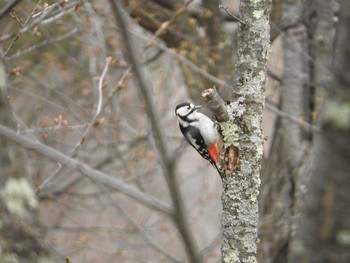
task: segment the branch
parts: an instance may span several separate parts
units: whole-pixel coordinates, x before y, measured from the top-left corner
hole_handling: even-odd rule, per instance
[[[280,110],[276,107],[274,106],[270,103],[266,103],[266,109],[274,113],[279,116],[287,119],[299,125],[304,131],[308,132],[312,131],[313,132],[321,132],[321,131],[320,127],[313,125],[307,122],[301,120],[286,112]]]
[[[218,122],[224,122],[229,120],[229,115],[226,109],[225,103],[218,93],[215,87],[214,88],[205,90],[202,92],[202,96],[207,103],[207,107],[213,112]]]
[[[56,2],[56,3],[49,6],[52,8],[47,8],[39,15],[34,15],[36,19],[37,16],[39,18],[37,19],[30,24],[20,29],[17,33],[13,33],[1,36],[0,39],[0,43],[9,39],[13,37],[17,36],[30,30],[36,26],[39,25],[51,23],[62,17],[64,15],[71,12],[74,12],[76,9],[77,2],[75,2],[65,5],[62,9],[61,8],[59,13],[50,17],[45,20],[45,19],[50,13],[54,11],[54,7],[60,6],[60,2]],[[31,16],[29,17],[28,17],[26,23],[31,18],[33,17]],[[32,12],[32,13],[35,12],[35,8]]]
[[[234,18],[234,20],[239,22],[243,25],[244,23],[238,16],[231,13],[228,9],[228,7],[221,4],[219,4],[219,8],[223,9],[227,14],[233,18]]]
[[[124,216],[139,233],[144,240],[152,247],[157,251],[167,258],[168,263],[169,262],[176,263],[182,263],[170,254],[153,240],[152,239],[137,222],[134,217],[129,214],[118,202],[114,202],[111,194],[109,194],[107,198],[108,199],[110,200],[112,204],[116,204],[114,208],[118,211],[115,212],[119,213],[121,212]],[[109,193],[110,193],[109,189],[104,189]]]
[[[190,230],[186,221],[185,213],[178,184],[176,180],[174,165],[174,160],[171,155],[167,145],[166,137],[160,124],[159,120],[161,120],[159,112],[156,109],[152,93],[151,95],[152,85],[144,65],[142,67],[139,62],[138,52],[135,47],[134,42],[129,32],[129,27],[126,15],[119,1],[109,0],[112,10],[116,20],[120,25],[127,52],[128,57],[133,67],[138,84],[148,110],[147,113],[152,125],[154,141],[158,142],[157,146],[157,150],[159,154],[159,159],[161,163],[163,170],[169,189],[174,207],[174,220],[178,228],[185,245],[185,249],[190,260],[190,262],[201,262],[195,242]]]
[[[151,41],[147,44],[144,50],[148,49],[150,46],[154,45],[156,39],[166,31],[169,27],[169,26],[175,22],[177,18],[183,14],[188,6],[193,0],[187,0],[182,7],[178,9],[172,17],[167,21],[163,22],[156,32],[154,34],[152,37]]]
[[[38,7],[40,3],[40,1],[39,1],[34,8],[23,24],[18,20],[16,15],[13,8],[12,12],[9,14],[13,17],[18,21],[21,29],[27,24]],[[4,57],[8,54],[15,44],[18,39],[20,35],[19,31],[16,35],[16,36],[12,42],[3,54],[2,57]],[[12,13],[13,11],[13,14],[10,14]]]
[[[99,92],[99,96],[97,108],[95,116],[95,118],[99,116],[100,115],[102,110],[103,94],[103,82],[107,73],[108,69],[112,59],[111,57],[107,57],[105,61],[105,66],[102,73],[100,78],[99,79],[99,83],[98,88]],[[95,123],[94,121],[93,123]]]
[[[94,116],[88,125],[86,125],[86,128],[83,133],[74,147],[70,152],[69,156],[74,157],[78,150],[86,140],[86,139],[90,133],[91,129],[95,126],[99,125],[99,123],[98,119],[102,113],[104,108],[108,105],[111,99],[120,88],[120,87],[122,83],[128,75],[131,69],[130,67],[125,71],[118,83],[115,89],[111,92],[106,101],[102,106],[102,85],[109,66],[110,60],[110,58],[106,58],[106,64],[99,80],[99,98],[98,103],[97,110]],[[41,190],[46,185],[60,172],[63,167],[59,165],[56,169],[47,179],[38,186],[36,190],[37,192]]]
[[[6,59],[7,60],[14,59],[29,53],[39,48],[64,40],[70,37],[76,33],[77,32],[77,28],[74,28],[74,29],[66,33],[56,37],[50,38],[32,46],[24,50],[20,51],[19,51],[15,54],[11,56],[7,56]]]
[[[81,124],[77,125],[56,125],[39,128],[33,129],[20,129],[16,131],[21,135],[35,134],[42,133],[52,132],[56,131],[69,130],[81,130],[86,128],[87,126],[88,128],[88,124]]]
[[[23,0],[15,0],[7,4],[7,6],[6,6],[2,9],[0,11],[0,21],[4,15],[5,16],[11,9],[12,9],[22,1]]]
[[[15,142],[44,156],[56,162],[58,162],[74,170],[77,170],[90,179],[105,186],[112,188],[114,190],[119,191],[139,202],[151,208],[169,215],[173,216],[174,213],[172,209],[167,206],[151,196],[147,194],[142,192],[136,188],[132,186],[126,184],[121,180],[110,176],[104,173],[94,169],[89,166],[58,151],[26,136],[22,136],[18,134],[14,131],[0,124],[0,134],[10,140]]]

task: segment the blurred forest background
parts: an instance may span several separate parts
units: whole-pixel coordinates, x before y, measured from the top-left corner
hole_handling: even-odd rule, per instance
[[[6,0],[0,2],[0,124],[15,131],[23,140],[9,139],[12,135],[0,130],[0,261],[4,263],[21,262],[63,262],[66,256],[73,262],[187,262],[179,218],[174,212],[171,186],[163,174],[156,143],[151,134],[152,127],[142,95],[126,58],[124,40],[108,1],[63,0],[59,1]],[[350,105],[349,78],[350,4],[345,0],[274,0],[271,15],[271,49],[263,131],[266,137],[260,193],[259,262],[350,262]],[[155,100],[154,108],[159,114],[158,122],[166,134],[166,141],[174,157],[172,167],[176,185],[182,196],[181,205],[204,262],[220,262],[221,180],[214,169],[183,141],[173,110],[179,102],[190,101],[202,104],[201,91],[215,86],[225,101],[230,101],[234,82],[236,39],[239,22],[239,1],[123,0],[131,27],[130,32],[136,42],[140,63],[146,64],[153,88],[148,91]]]

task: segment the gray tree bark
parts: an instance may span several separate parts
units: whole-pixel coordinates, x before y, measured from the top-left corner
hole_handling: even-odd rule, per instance
[[[240,17],[244,24],[240,25],[237,42],[238,48],[237,52],[235,89],[232,93],[232,98],[228,108],[230,115],[230,121],[222,123],[223,137],[225,152],[222,177],[223,183],[222,203],[223,207],[222,224],[223,237],[222,250],[223,262],[257,262],[258,197],[260,184],[260,177],[261,161],[263,150],[263,139],[261,129],[261,123],[265,100],[266,73],[267,69],[266,63],[270,49],[270,30],[269,23],[270,1],[240,1]]]
[[[271,149],[271,153],[264,168],[262,178],[261,211],[260,240],[260,256],[263,262],[286,262],[289,247],[289,243],[292,237],[293,220],[298,213],[297,196],[300,189],[302,174],[308,169],[303,168],[305,158],[308,156],[307,150],[308,143],[308,139],[305,132],[301,126],[285,118],[278,118],[276,123],[275,132]],[[308,42],[306,26],[301,23],[302,11],[303,3],[295,4],[294,0],[288,0],[283,2],[282,11],[283,9],[282,21],[289,21],[290,26],[285,30],[283,38],[284,58],[284,66],[283,81],[280,93],[280,109],[291,117],[298,119],[307,120],[309,110],[307,106],[309,97],[309,69],[308,60],[305,54],[308,47]]]
[[[44,241],[43,236],[43,232],[38,222],[35,210],[37,206],[37,199],[27,175],[26,164],[26,157],[23,150],[14,146],[6,137],[0,136],[0,234],[0,262],[7,263],[21,262],[26,263],[36,262],[41,263],[50,263],[50,251]],[[7,100],[6,81],[6,73],[3,65],[0,61],[0,123],[10,127],[14,127],[13,115],[9,104]]]
[[[349,48],[350,34],[349,26],[350,20],[350,2],[346,0],[341,2],[340,17],[334,51],[334,81],[321,115],[322,132],[316,135],[313,150],[313,163],[312,176],[308,188],[308,193],[305,199],[305,206],[303,215],[297,229],[297,238],[294,242],[293,250],[290,257],[290,262],[315,262],[319,263],[326,262],[350,262],[350,196],[349,192],[350,186],[350,149],[350,79],[349,75],[350,69],[350,52]]]
[[[289,116],[313,124],[317,119],[317,113],[322,107],[331,80],[330,65],[332,58],[331,50],[333,38],[335,4],[334,1],[306,1],[297,3],[287,0],[283,4],[282,24],[288,24],[284,29],[283,39],[284,51],[284,71],[280,97],[280,109]],[[313,131],[285,118],[278,118],[271,153],[265,166],[262,178],[261,212],[260,239],[260,257],[263,262],[287,262],[288,254],[293,253],[293,245],[291,246],[302,205],[305,199],[306,187],[310,178],[311,160],[310,148],[313,143]]]

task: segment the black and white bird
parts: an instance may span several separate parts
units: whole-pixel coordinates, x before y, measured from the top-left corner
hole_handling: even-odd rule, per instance
[[[196,106],[191,103],[185,102],[184,103],[178,104],[175,109],[175,113],[178,119],[180,129],[187,142],[196,149],[199,154],[205,159],[209,161],[217,170],[220,173],[218,166],[219,160],[218,139],[219,137],[216,129],[215,129],[213,121],[205,115],[196,111],[204,106]]]

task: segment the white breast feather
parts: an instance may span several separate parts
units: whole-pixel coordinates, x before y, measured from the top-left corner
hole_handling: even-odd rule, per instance
[[[194,114],[196,119],[198,119],[198,121],[193,122],[192,125],[196,127],[201,131],[202,131],[202,135],[206,144],[209,145],[217,141],[218,135],[216,129],[214,128],[214,124],[211,120],[210,118],[203,114],[198,112],[195,112]]]

